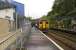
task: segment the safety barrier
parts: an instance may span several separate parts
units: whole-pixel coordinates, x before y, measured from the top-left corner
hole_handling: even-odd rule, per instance
[[[7,48],[10,48],[12,44],[13,45],[17,47],[19,47],[20,44],[19,43],[23,43],[24,44],[28,42],[26,42],[28,39],[28,37],[30,33],[31,29],[31,24],[27,24],[25,25],[23,26],[25,27],[21,27],[23,28],[18,30],[14,33],[8,32],[10,33],[6,36],[8,37],[6,37],[2,40],[0,42],[0,50],[10,50]],[[22,46],[21,44],[20,48]],[[21,39],[23,40],[20,40]],[[21,41],[22,41],[23,42],[21,42]],[[16,44],[13,44],[14,43]],[[13,49],[14,49],[14,48],[13,47]]]
[[[19,29],[17,32],[13,33],[11,33],[1,41],[0,42],[0,50],[4,50],[15,41],[17,37],[21,35],[21,33]]]

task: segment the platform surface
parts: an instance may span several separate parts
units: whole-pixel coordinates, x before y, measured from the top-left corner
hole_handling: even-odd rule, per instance
[[[43,35],[40,31],[33,27],[31,31],[31,34],[30,34],[28,42],[26,46],[27,50],[59,50],[54,44]]]

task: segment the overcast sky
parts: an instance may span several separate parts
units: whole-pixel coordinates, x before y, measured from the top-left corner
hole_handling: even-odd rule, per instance
[[[53,7],[54,0],[15,0],[15,1],[25,4],[25,16],[30,16],[35,19],[38,18],[39,18],[44,15],[47,15],[48,12],[51,11],[52,5]]]

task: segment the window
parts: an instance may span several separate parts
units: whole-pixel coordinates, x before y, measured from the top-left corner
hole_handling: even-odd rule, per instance
[[[42,24],[42,22],[39,23]]]
[[[45,23],[48,24],[48,22]]]

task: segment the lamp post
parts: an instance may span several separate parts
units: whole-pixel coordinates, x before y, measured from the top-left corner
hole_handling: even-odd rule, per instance
[[[16,15],[16,32],[17,30],[17,26],[18,28],[17,23],[18,23],[17,20],[17,12]]]

